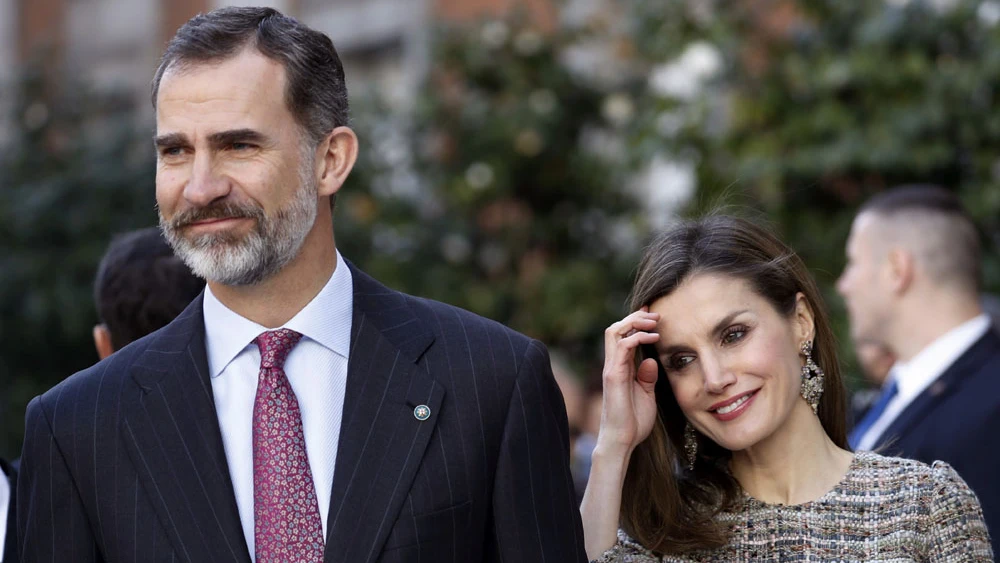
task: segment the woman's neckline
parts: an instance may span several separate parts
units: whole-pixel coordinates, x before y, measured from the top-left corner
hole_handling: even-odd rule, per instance
[[[831,488],[818,498],[800,503],[793,504],[775,503],[771,503],[763,501],[749,494],[746,490],[741,487],[744,499],[747,504],[754,505],[766,508],[785,509],[798,509],[810,507],[811,505],[824,503],[837,492],[844,489],[846,484],[850,481],[854,479],[854,475],[862,468],[862,464],[867,458],[866,452],[855,452],[847,470],[838,482]]]

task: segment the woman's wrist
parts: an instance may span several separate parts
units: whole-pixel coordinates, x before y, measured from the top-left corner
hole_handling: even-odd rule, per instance
[[[606,444],[599,441],[593,450],[591,456],[591,463],[592,469],[599,468],[606,472],[615,473],[619,473],[624,477],[631,455],[632,451],[631,447],[619,444]]]

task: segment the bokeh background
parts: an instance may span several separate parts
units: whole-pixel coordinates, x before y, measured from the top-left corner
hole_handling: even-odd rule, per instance
[[[460,305],[547,342],[582,379],[600,376],[603,328],[621,317],[637,258],[650,233],[681,217],[720,207],[768,222],[800,253],[822,286],[837,327],[845,365],[853,363],[842,304],[832,287],[844,264],[843,247],[856,206],[872,193],[900,183],[937,182],[958,192],[973,213],[984,237],[986,290],[1000,290],[1000,108],[1000,0],[286,0],[267,3],[331,35],[346,65],[354,125],[363,143],[361,162],[341,193],[335,220],[339,247],[344,255],[392,287]],[[198,12],[231,3],[217,0],[0,0],[0,457],[16,457],[22,440],[24,407],[30,398],[97,360],[90,333],[97,320],[91,295],[96,264],[113,233],[155,224],[152,120],[148,84],[162,48],[179,25]]]

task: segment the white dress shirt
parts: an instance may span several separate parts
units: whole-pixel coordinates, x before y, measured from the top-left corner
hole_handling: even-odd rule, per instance
[[[980,315],[962,324],[941,336],[923,349],[907,363],[896,362],[891,371],[891,375],[896,381],[899,390],[896,395],[888,404],[882,414],[859,441],[857,450],[871,450],[883,433],[900,414],[925,390],[929,387],[961,356],[990,329],[991,323],[990,319],[985,313]]]
[[[336,269],[330,279],[316,297],[282,327],[300,332],[304,336],[286,358],[284,369],[300,406],[308,460],[316,490],[324,537],[327,531],[327,521],[346,387],[353,307],[353,280],[349,269],[338,252]],[[268,329],[239,315],[225,306],[206,288],[204,300],[207,354],[215,405],[240,517],[251,558],[255,560],[253,462],[252,426],[254,405],[260,364],[260,353],[253,340]]]
[[[5,538],[7,529],[9,505],[12,493],[9,481],[6,475],[0,469],[0,563],[3,561],[4,554],[5,541],[14,541],[13,538]]]

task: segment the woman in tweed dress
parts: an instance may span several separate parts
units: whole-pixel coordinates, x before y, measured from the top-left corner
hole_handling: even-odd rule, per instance
[[[582,509],[587,555],[599,563],[649,563],[665,561],[993,561],[987,532],[976,496],[951,467],[848,451],[846,442],[844,389],[835,355],[835,343],[818,289],[801,260],[767,230],[743,220],[719,216],[679,225],[656,239],[646,250],[633,290],[630,315],[607,329],[602,424]]]

